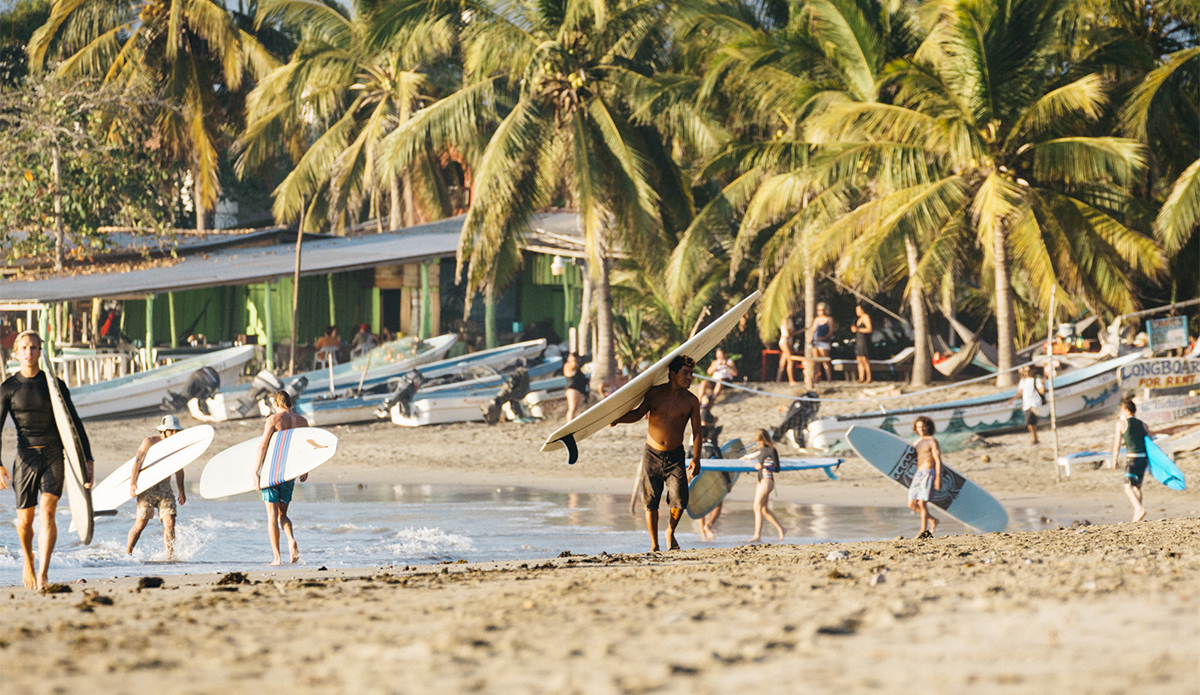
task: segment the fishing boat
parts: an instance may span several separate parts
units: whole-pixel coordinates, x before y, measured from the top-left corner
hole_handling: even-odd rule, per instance
[[[392,422],[398,425],[411,427],[458,422],[484,421],[484,407],[496,398],[504,386],[509,376],[502,375],[461,384],[453,384],[446,387],[438,387],[425,392],[418,391],[410,402],[402,402],[391,405],[388,409]],[[553,375],[562,367],[562,358],[554,357],[528,369],[529,380],[528,391],[520,400],[527,406],[542,408],[546,401],[565,397],[567,377]],[[518,414],[510,413],[510,418]]]
[[[330,393],[352,388],[372,388],[386,383],[388,379],[398,376],[412,368],[441,359],[456,341],[457,335],[447,334],[427,340],[405,338],[377,346],[366,354],[343,364],[302,373],[284,380],[284,385],[305,384],[310,392],[320,389]],[[200,421],[215,422],[267,415],[264,405],[250,397],[252,384],[241,384],[225,388],[205,400],[203,407],[195,398],[188,403],[189,412]]]
[[[495,348],[426,364],[416,368],[421,382],[431,388],[443,385],[496,377],[493,382],[500,383],[499,375],[518,366],[526,366],[546,349],[546,340],[540,339]],[[323,392],[311,396],[307,393],[296,405],[296,410],[308,420],[310,425],[323,427],[369,421],[387,417],[386,412],[378,413],[383,403],[395,392],[403,387],[400,382],[410,375],[389,378],[385,383],[366,386],[361,390],[353,389],[331,396]]]
[[[180,390],[194,372],[210,366],[219,376],[221,383],[235,383],[244,366],[254,357],[255,346],[239,346],[216,351],[177,361],[172,364],[97,383],[74,387],[70,390],[71,398],[79,415],[83,419],[134,415],[157,411],[165,396],[173,390]]]
[[[1023,411],[1015,388],[995,394],[938,404],[834,416],[814,420],[807,425],[807,447],[830,452],[848,449],[845,434],[850,427],[857,425],[874,427],[903,436],[908,435],[917,416],[926,416],[932,419],[939,435],[964,433],[985,434],[1024,429]],[[1143,358],[1142,353],[1133,353],[1061,375],[1054,379],[1056,417],[1060,421],[1103,412],[1115,406],[1119,399],[1118,371],[1123,367]],[[1040,417],[1049,418],[1050,406],[1048,401],[1038,408]]]

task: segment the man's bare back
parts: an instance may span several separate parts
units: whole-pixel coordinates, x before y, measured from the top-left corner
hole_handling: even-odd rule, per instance
[[[256,489],[260,489],[259,484],[262,466],[265,460],[271,439],[274,434],[286,430],[309,426],[308,421],[302,416],[296,413],[290,409],[270,415],[266,421],[262,438],[258,449],[257,464],[255,471],[255,481]],[[307,474],[301,477],[301,483],[307,479]]]

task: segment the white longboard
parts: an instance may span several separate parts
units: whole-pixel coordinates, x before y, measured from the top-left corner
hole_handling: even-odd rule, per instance
[[[326,462],[335,455],[338,440],[336,436],[323,429],[307,427],[284,430],[273,435],[260,473],[260,488],[266,488],[304,475]],[[212,499],[250,492],[256,489],[251,483],[257,452],[261,437],[240,443],[225,450],[213,457],[202,472],[199,489],[202,497]]]
[[[83,544],[88,545],[92,540],[94,519],[91,492],[86,486],[88,481],[85,458],[81,442],[59,386],[57,378],[52,370],[49,358],[43,350],[43,368],[47,382],[55,421],[64,449],[64,484],[69,504],[73,527]]]
[[[211,443],[216,433],[211,425],[203,425],[178,432],[148,448],[139,473],[137,494],[141,494],[177,472],[201,456]],[[125,463],[96,486],[92,493],[93,507],[97,513],[114,509],[134,498],[130,494],[130,481],[136,456]]]
[[[640,404],[649,388],[667,382],[669,364],[676,356],[685,355],[699,361],[719,344],[758,298],[760,293],[756,291],[724,314],[711,324],[654,364],[627,384],[597,403],[571,422],[567,423],[551,434],[541,448],[542,452],[568,448],[568,463],[573,464],[578,460],[577,443],[605,427]]]
[[[964,524],[982,532],[1003,532],[1009,517],[1002,505],[989,493],[950,467],[943,460],[940,489],[931,490],[930,502]],[[910,485],[917,466],[917,452],[907,441],[894,434],[872,427],[853,426],[846,433],[847,441],[862,458],[886,477],[906,488]]]

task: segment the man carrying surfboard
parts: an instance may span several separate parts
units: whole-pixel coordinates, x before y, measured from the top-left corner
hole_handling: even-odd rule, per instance
[[[642,464],[642,473],[639,488],[646,511],[646,522],[652,545],[652,552],[659,550],[658,533],[659,506],[665,490],[669,507],[669,522],[666,538],[670,550],[679,549],[675,531],[683,511],[688,505],[688,472],[684,468],[684,431],[690,422],[693,436],[693,451],[690,475],[695,478],[700,472],[702,434],[699,399],[689,391],[695,363],[691,356],[677,355],[668,366],[668,382],[649,389],[640,405],[614,421],[610,425],[634,423],[649,415],[648,433]]]
[[[163,525],[163,533],[167,560],[172,559],[175,537],[175,520],[177,511],[174,493],[168,477],[139,495],[137,491],[137,481],[147,454],[152,446],[184,429],[175,415],[165,415],[157,428],[159,434],[146,437],[141,444],[137,453],[130,476],[130,495],[137,498],[137,510],[134,523],[129,532],[127,540],[127,554],[132,554],[142,532],[157,510],[159,518]],[[186,504],[186,495],[184,485],[184,472],[182,468],[175,473],[176,485],[178,489],[178,505]]]
[[[17,336],[13,346],[21,370],[0,384],[0,429],[11,412],[17,432],[17,453],[12,478],[16,494],[17,530],[24,560],[23,583],[26,588],[44,589],[48,584],[48,569],[57,538],[56,511],[65,481],[64,445],[55,419],[46,374],[39,367],[42,343],[40,336],[35,331],[25,331]],[[83,448],[87,471],[87,488],[91,486],[93,463],[89,441],[63,381],[55,377]],[[35,574],[35,555],[33,550],[34,522],[39,504],[42,509],[41,558]],[[10,479],[8,472],[0,463],[0,489],[8,489]]]
[[[309,426],[307,420],[302,416],[294,412],[290,395],[284,391],[277,391],[270,396],[271,403],[278,411],[267,418],[262,439],[258,448],[256,465],[254,469],[254,487],[260,491],[267,510],[268,518],[268,533],[274,557],[272,565],[282,565],[279,549],[280,529],[286,536],[289,543],[290,564],[299,561],[299,548],[294,536],[292,523],[287,513],[293,494],[295,480],[288,480],[282,483],[265,488],[261,487],[261,472],[271,440],[276,433],[291,429]],[[305,474],[299,477],[299,482],[305,482],[308,476]]]
[[[913,429],[919,436],[918,440],[912,445],[917,455],[917,469],[914,474],[909,489],[909,507],[921,516],[921,529],[918,538],[932,537],[940,520],[929,513],[928,506],[933,489],[941,490],[942,464],[940,447],[933,435],[936,429],[932,420],[926,416],[919,416],[914,422]]]
[[[1122,440],[1124,440],[1126,455],[1124,471],[1124,489],[1133,506],[1132,522],[1141,521],[1147,515],[1143,504],[1142,483],[1149,462],[1146,446],[1146,439],[1149,433],[1142,421],[1134,416],[1136,412],[1136,405],[1132,396],[1127,396],[1121,401],[1113,450],[1114,466],[1117,459]]]

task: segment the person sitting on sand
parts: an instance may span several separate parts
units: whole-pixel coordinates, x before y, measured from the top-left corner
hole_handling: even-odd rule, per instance
[[[760,447],[759,451],[742,457],[744,459],[754,459],[758,477],[753,508],[755,519],[754,535],[748,540],[755,543],[760,540],[764,516],[774,525],[778,532],[780,541],[784,539],[785,530],[768,507],[770,494],[774,489],[774,474],[780,471],[780,461],[775,443],[767,430],[759,429],[755,436],[755,441]]]
[[[156,509],[163,526],[163,534],[167,560],[172,559],[175,539],[176,502],[169,477],[141,493],[137,493],[137,481],[148,450],[155,444],[184,429],[175,415],[165,415],[157,428],[159,434],[146,437],[140,445],[130,476],[130,495],[137,498],[137,509],[134,523],[128,534],[126,554],[132,554],[142,532],[153,517]],[[184,472],[181,468],[175,474],[176,485],[178,489],[178,505],[186,504],[186,495],[184,485]]]
[[[23,585],[29,589],[45,589],[49,586],[48,569],[57,538],[56,510],[65,482],[65,450],[53,411],[47,378],[55,378],[83,449],[87,480],[83,487],[91,489],[94,464],[88,438],[63,380],[42,371],[39,365],[42,343],[39,333],[25,330],[14,339],[14,352],[21,368],[0,385],[0,429],[11,412],[16,430],[17,448],[12,480],[16,495],[16,526],[23,557]],[[42,513],[42,527],[40,537],[41,558],[35,573],[35,557],[33,546],[35,516],[40,506]],[[9,472],[0,463],[0,490],[9,487]]]
[[[272,436],[281,431],[308,426],[307,420],[292,409],[291,397],[284,391],[277,391],[270,396],[271,405],[278,411],[267,418],[262,438],[257,453],[257,463],[254,470],[254,486],[261,491],[261,495],[266,507],[268,518],[268,534],[274,558],[272,565],[282,564],[279,548],[280,530],[282,529],[289,542],[290,562],[295,564],[299,559],[299,548],[294,536],[292,522],[288,514],[288,509],[292,499],[295,481],[291,480],[265,488],[261,488],[261,472]],[[305,474],[299,477],[299,482],[304,483],[308,476]]]
[[[691,477],[699,476],[702,438],[699,399],[689,391],[695,363],[691,357],[679,355],[669,363],[668,383],[650,388],[640,405],[614,421],[610,425],[634,423],[649,415],[648,431],[639,487],[646,512],[646,521],[654,552],[658,551],[658,511],[665,487],[669,508],[669,522],[666,538],[670,550],[680,549],[674,534],[682,513],[688,504],[688,472],[684,468],[684,432],[690,421],[693,438],[693,454],[690,472]]]
[[[1148,462],[1145,439],[1150,434],[1142,421],[1135,417],[1136,405],[1132,396],[1127,396],[1121,401],[1113,449],[1113,459],[1115,467],[1122,439],[1125,445],[1124,488],[1133,506],[1132,522],[1137,522],[1145,519],[1146,513],[1143,502],[1142,485]]]
[[[918,538],[932,537],[939,522],[928,510],[928,504],[933,489],[940,490],[942,462],[939,444],[933,436],[935,432],[935,426],[932,420],[926,416],[920,416],[914,421],[913,429],[920,437],[913,445],[916,450],[918,467],[913,476],[908,493],[910,509],[921,515],[921,529]]]
[[[726,353],[722,348],[718,347],[715,352],[715,358],[708,368],[707,373],[714,381],[712,396],[714,400],[719,396],[724,382],[732,382],[738,373],[735,363],[727,357]]]

